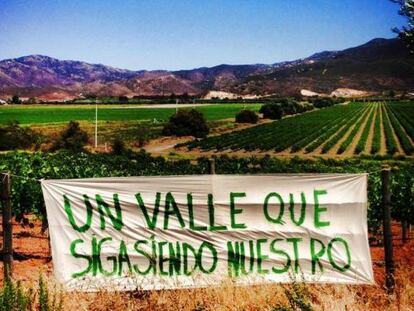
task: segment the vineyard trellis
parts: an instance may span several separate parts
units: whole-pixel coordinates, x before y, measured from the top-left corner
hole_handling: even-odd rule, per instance
[[[298,153],[340,155],[355,155],[368,153],[393,155],[397,154],[411,156],[414,152],[414,102],[370,102],[366,103],[356,102],[313,111],[265,124],[242,130],[211,137],[201,140],[195,140],[183,145],[191,150],[196,148],[202,151],[266,151],[276,153],[287,153],[294,154]],[[366,145],[371,145],[370,150],[366,150]],[[368,137],[372,137],[369,143]]]
[[[369,134],[370,130],[371,132],[372,123],[374,119],[374,117],[377,114],[375,106],[373,108],[373,112],[369,114],[368,120],[367,121],[362,132],[354,152],[355,154],[359,154],[365,151]]]

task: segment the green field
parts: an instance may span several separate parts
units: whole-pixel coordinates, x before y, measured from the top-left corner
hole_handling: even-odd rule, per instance
[[[279,153],[293,154],[297,153],[302,154],[358,155],[362,153],[368,154],[409,155],[414,154],[414,103],[410,102],[384,102],[364,103],[356,102],[345,105],[340,105],[303,114],[243,130],[207,138],[200,141],[196,140],[188,144],[189,149],[198,148],[204,151],[214,150],[219,151],[271,151]]]
[[[71,120],[84,121],[93,121],[95,118],[95,106],[40,106],[8,106],[0,107],[0,124],[5,124],[15,120],[22,124],[58,123],[67,122]],[[130,106],[117,107],[104,105],[98,106],[98,117],[100,121],[120,121],[151,120],[156,119],[160,121],[168,120],[171,115],[175,113],[176,108],[163,108],[158,106],[153,108],[148,107]],[[217,120],[230,118],[234,118],[235,114],[245,107],[249,109],[259,111],[261,104],[214,104],[206,106],[196,106],[197,110],[202,111],[208,120]]]

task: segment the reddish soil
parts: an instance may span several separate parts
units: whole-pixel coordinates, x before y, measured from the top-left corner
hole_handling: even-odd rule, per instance
[[[38,279],[40,273],[51,274],[53,269],[49,250],[48,234],[42,234],[41,226],[41,222],[36,219],[33,223],[35,227],[31,228],[28,225],[24,227],[17,223],[13,222],[13,246],[15,254],[13,264],[13,276],[22,281],[33,281]],[[3,264],[1,264],[0,280],[3,280]],[[1,239],[1,245],[4,243]]]
[[[49,250],[48,235],[41,232],[41,222],[37,220],[33,220],[34,228],[20,226],[20,224],[14,223],[13,228],[13,245],[15,252],[15,259],[13,265],[13,275],[16,279],[30,282],[38,279],[41,272],[51,276],[53,267]],[[401,238],[401,229],[398,223],[393,225],[394,249],[394,256],[396,268],[408,268],[414,266],[414,230],[411,230],[408,242],[403,244]],[[371,253],[376,283],[380,285],[384,283],[384,251],[382,246],[373,245],[371,248]],[[3,281],[3,265],[0,263],[0,281]],[[379,235],[378,240],[382,239]],[[2,248],[2,241],[0,241],[1,246]]]

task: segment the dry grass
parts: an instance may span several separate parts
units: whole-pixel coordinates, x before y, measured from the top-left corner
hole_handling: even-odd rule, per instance
[[[73,310],[77,311],[88,310],[227,310],[345,310],[395,310],[402,311],[414,309],[414,240],[405,243],[394,241],[394,255],[396,267],[396,289],[394,295],[388,296],[381,286],[384,281],[384,252],[382,247],[372,246],[371,250],[375,279],[378,285],[374,286],[316,285],[305,285],[300,283],[284,285],[274,284],[268,284],[257,286],[236,286],[229,280],[216,287],[182,290],[138,291],[125,293],[104,291],[96,293],[66,292],[60,293],[59,286],[55,285],[51,278],[52,264],[45,261],[48,255],[47,239],[40,234],[40,222],[36,221],[34,229],[23,228],[14,224],[15,234],[14,244],[17,251],[23,254],[32,254],[39,258],[14,262],[14,278],[21,281],[22,286],[27,292],[31,289],[34,306],[33,310],[39,310],[40,301],[39,279],[39,268],[49,284],[49,305],[60,305],[60,303],[53,303],[53,299],[63,297],[63,310]],[[399,225],[394,224],[393,228],[395,239],[401,234]],[[20,310],[3,308],[0,300],[0,311]],[[0,263],[0,285],[3,272]],[[31,235],[20,234],[30,229]],[[49,311],[59,310],[50,306]]]
[[[63,300],[64,310],[149,310],[362,310],[414,310],[414,270],[409,267],[411,269],[397,270],[396,279],[396,287],[394,295],[387,295],[385,290],[380,286],[318,285],[309,285],[298,283],[282,285],[278,284],[268,284],[257,286],[235,286],[230,280],[216,287],[182,290],[141,291],[124,293],[119,292],[78,293],[74,292],[63,293]]]

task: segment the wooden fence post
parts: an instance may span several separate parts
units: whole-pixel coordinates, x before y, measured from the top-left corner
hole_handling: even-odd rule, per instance
[[[382,197],[383,219],[383,232],[384,244],[385,266],[385,271],[386,275],[385,286],[389,294],[393,293],[395,284],[394,275],[393,245],[392,240],[391,215],[391,197],[390,184],[391,170],[388,166],[384,166],[382,170]]]
[[[10,183],[10,173],[4,173],[0,175],[1,181],[1,190],[2,212],[2,218],[3,240],[3,248],[2,252],[4,275],[4,280],[5,280],[11,277],[13,268],[12,266],[13,260],[12,231],[12,215],[11,206]]]
[[[401,223],[402,229],[402,242],[403,244],[407,243],[408,239],[409,232],[408,230],[408,226],[409,228],[408,222],[407,220],[403,220]]]
[[[209,161],[209,168],[210,174],[214,175],[215,173],[215,160],[214,158],[210,158]]]

